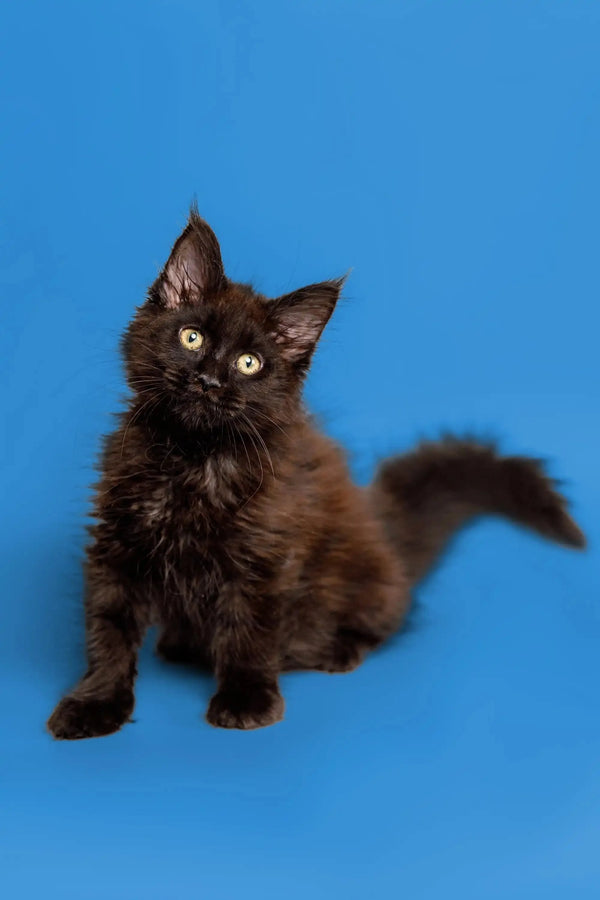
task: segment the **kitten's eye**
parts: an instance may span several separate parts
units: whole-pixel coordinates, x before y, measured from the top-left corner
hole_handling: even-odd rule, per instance
[[[237,369],[242,373],[246,375],[252,375],[257,373],[262,367],[261,361],[253,354],[248,353],[242,355],[237,359],[236,364]]]
[[[191,327],[181,328],[179,334],[179,338],[182,346],[189,350],[195,351],[200,349],[203,343],[203,336],[195,329]]]

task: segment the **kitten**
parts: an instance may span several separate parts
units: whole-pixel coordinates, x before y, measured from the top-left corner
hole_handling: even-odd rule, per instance
[[[278,686],[278,673],[296,668],[347,673],[400,626],[410,606],[410,589],[437,557],[450,535],[470,517],[485,512],[501,513],[567,545],[583,547],[584,538],[536,460],[499,457],[492,447],[449,438],[385,462],[368,490],[352,485],[341,449],[315,429],[302,404],[302,385],[316,345],[342,290],[342,280],[325,281],[270,300],[225,276],[217,237],[194,209],[165,266],[127,330],[123,342],[127,379],[133,395],[118,428],[106,441],[87,562],[86,620],[88,669],[81,681],[57,706],[47,725],[56,739],[74,739],[116,732],[132,716],[137,652],[147,627],[154,622],[162,627],[156,650],[167,660],[195,662],[212,668],[218,684],[206,715],[211,725],[247,729],[273,724],[282,718],[285,705]]]

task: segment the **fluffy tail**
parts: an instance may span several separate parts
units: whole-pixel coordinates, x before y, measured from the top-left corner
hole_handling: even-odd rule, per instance
[[[501,457],[493,446],[449,437],[439,442],[423,443],[412,453],[386,460],[379,469],[372,487],[377,509],[383,520],[389,535],[407,565],[411,580],[416,581],[424,575],[438,556],[453,533],[472,517],[486,513],[502,515],[528,527],[553,540],[572,547],[581,548],[585,547],[585,536],[567,512],[567,503],[545,472],[541,461],[525,457]]]

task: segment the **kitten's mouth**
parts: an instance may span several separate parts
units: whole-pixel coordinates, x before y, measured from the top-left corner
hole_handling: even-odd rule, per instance
[[[204,412],[208,414],[211,418],[218,417],[228,418],[233,417],[239,412],[239,408],[223,402],[222,398],[213,395],[209,392],[204,392],[201,386],[194,386],[189,388],[196,404],[198,404]]]
[[[226,409],[225,404],[223,404],[222,398],[214,394],[213,392],[205,390],[201,384],[192,384],[188,386],[188,391],[193,397],[195,401],[200,401],[212,410],[213,409]]]
[[[213,395],[208,391],[205,390],[202,385],[198,384],[191,384],[188,389],[191,393],[213,403],[220,403],[219,398]]]

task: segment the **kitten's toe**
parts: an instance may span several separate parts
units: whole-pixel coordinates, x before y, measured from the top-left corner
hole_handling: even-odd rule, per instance
[[[284,711],[284,700],[277,688],[268,686],[260,687],[255,686],[250,690],[221,688],[211,699],[205,719],[214,727],[243,729],[243,730],[259,728],[274,724],[283,719]]]
[[[68,696],[61,700],[47,722],[47,728],[57,740],[72,740],[107,735],[118,731],[124,723],[129,720],[134,704],[133,692],[129,691],[121,691],[107,698],[97,698],[93,697],[81,698],[74,695]]]

